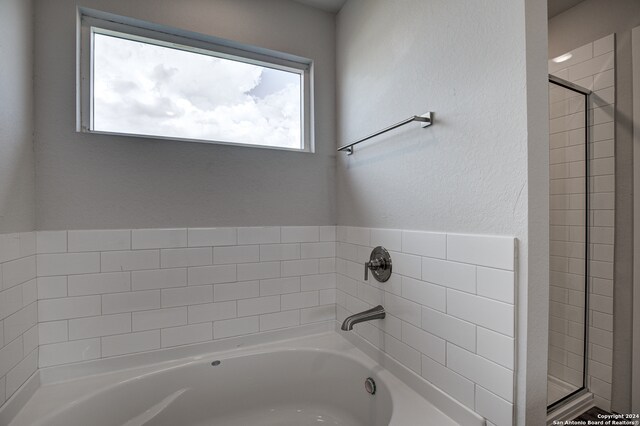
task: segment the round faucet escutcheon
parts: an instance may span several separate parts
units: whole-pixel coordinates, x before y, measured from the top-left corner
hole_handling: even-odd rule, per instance
[[[368,281],[369,277],[369,271],[371,271],[371,275],[379,282],[386,282],[390,278],[392,271],[392,261],[389,253],[383,246],[377,246],[371,252],[369,261],[364,263],[364,281]]]

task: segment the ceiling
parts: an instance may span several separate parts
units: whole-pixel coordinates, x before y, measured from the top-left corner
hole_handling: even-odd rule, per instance
[[[326,11],[331,12],[337,12],[343,7],[347,0],[294,0],[303,4]]]
[[[548,18],[550,19],[560,14],[582,2],[583,0],[548,0]]]

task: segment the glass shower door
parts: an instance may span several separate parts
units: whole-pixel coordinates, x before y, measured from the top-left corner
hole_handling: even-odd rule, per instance
[[[548,383],[548,409],[553,408],[585,389],[586,353],[586,343],[588,255],[588,106],[588,91],[563,80],[550,76],[549,90],[550,114],[550,163],[549,167],[550,183],[550,263]]]

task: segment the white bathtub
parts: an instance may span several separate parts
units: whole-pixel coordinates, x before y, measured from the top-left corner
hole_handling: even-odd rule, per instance
[[[63,380],[64,370],[50,376],[10,422],[10,426],[121,426],[193,426],[216,425],[242,426],[253,425],[357,425],[370,426],[453,425],[458,424],[336,332],[332,331],[313,335],[156,363],[151,365],[108,371],[86,376]],[[375,396],[366,392],[364,382],[370,376],[376,383]]]

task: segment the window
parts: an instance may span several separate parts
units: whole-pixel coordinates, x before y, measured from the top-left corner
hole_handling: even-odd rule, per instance
[[[311,133],[311,61],[296,57],[197,34],[163,28],[137,21],[132,25],[130,19],[81,10],[79,77],[79,98],[78,131],[113,134],[284,149],[313,152]]]

